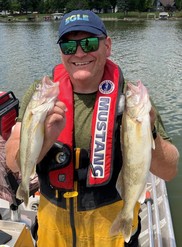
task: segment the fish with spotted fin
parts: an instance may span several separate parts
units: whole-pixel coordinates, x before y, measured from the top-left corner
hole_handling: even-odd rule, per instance
[[[59,93],[59,82],[52,82],[48,76],[44,76],[40,83],[37,84],[36,89],[31,98],[27,106],[23,117],[21,126],[20,143],[20,150],[19,155],[20,167],[22,179],[17,191],[16,196],[18,199],[23,200],[26,206],[27,206],[29,198],[29,187],[30,177],[35,175],[37,161],[41,151],[44,139],[44,122],[48,112],[53,108],[56,100]]]
[[[121,211],[116,218],[113,223],[110,230],[110,235],[116,235],[122,232],[125,242],[129,242],[132,234],[132,227],[134,208],[137,202],[143,200],[146,183],[147,177],[149,172],[151,161],[151,156],[152,148],[155,148],[152,134],[151,130],[150,115],[151,105],[148,93],[146,87],[139,80],[136,85],[128,81],[125,96],[125,108],[123,113],[122,122],[121,138],[122,142],[123,164],[117,180],[116,187],[124,202],[124,205]]]

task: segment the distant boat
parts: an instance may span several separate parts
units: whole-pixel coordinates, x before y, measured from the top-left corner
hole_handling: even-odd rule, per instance
[[[166,12],[160,12],[159,15],[159,20],[167,20],[169,18],[169,14]]]
[[[64,14],[65,13],[53,13],[52,15],[54,20],[61,20]]]

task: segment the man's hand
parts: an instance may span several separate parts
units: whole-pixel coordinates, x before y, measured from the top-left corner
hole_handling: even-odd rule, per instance
[[[56,141],[59,135],[65,126],[66,122],[66,118],[65,113],[67,110],[67,109],[64,103],[60,101],[56,101],[55,105],[53,108],[48,114],[45,121],[45,140],[48,140],[52,142],[53,143]]]

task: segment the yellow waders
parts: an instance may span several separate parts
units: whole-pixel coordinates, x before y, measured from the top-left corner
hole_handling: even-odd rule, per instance
[[[120,247],[124,246],[124,240],[121,234],[117,236],[111,237],[109,233],[110,228],[114,220],[117,215],[121,210],[123,202],[122,201],[116,202],[110,205],[104,206],[93,210],[83,211],[76,211],[76,198],[74,198],[74,222],[76,233],[76,247]],[[73,247],[72,230],[70,224],[70,211],[62,208],[58,207],[50,202],[44,197],[41,194],[40,199],[40,203],[38,213],[38,221],[39,225],[38,230],[38,241],[37,243],[38,247]],[[134,210],[133,231],[135,231],[138,225],[138,213],[140,206],[137,202]],[[69,199],[67,199],[67,205],[69,206]]]

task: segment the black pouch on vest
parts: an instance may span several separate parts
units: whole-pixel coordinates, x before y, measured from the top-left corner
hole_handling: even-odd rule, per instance
[[[51,161],[48,165],[49,182],[52,187],[59,190],[73,190],[74,181],[86,181],[89,163],[90,161],[88,156],[88,152],[84,149],[74,149],[73,154],[68,146],[69,145],[64,144],[60,142],[56,142],[51,149],[48,154],[52,157]],[[78,161],[77,168],[75,166],[75,160],[77,160]],[[78,159],[75,157],[77,152],[77,154],[79,153],[78,157],[80,157]]]
[[[73,174],[71,174],[73,169],[70,167],[71,163],[72,155],[70,148],[67,145],[57,141],[49,151],[46,156],[47,157],[44,161],[44,165],[46,166],[47,164],[48,168],[48,172],[49,182],[52,187],[56,189],[71,190],[73,189],[73,182],[74,184],[73,178]]]
[[[75,149],[75,151],[71,151],[71,150],[68,145],[64,144],[60,142],[56,142],[51,148],[41,162],[38,164],[37,169],[38,174],[43,174],[41,175],[44,180],[47,176],[47,182],[52,188],[57,189],[60,191],[69,191],[73,190],[74,181],[86,181],[89,163],[90,161],[88,153],[85,149]],[[79,157],[78,161],[79,163],[76,169],[75,164],[75,156],[77,152],[78,154],[77,150],[79,150]]]

